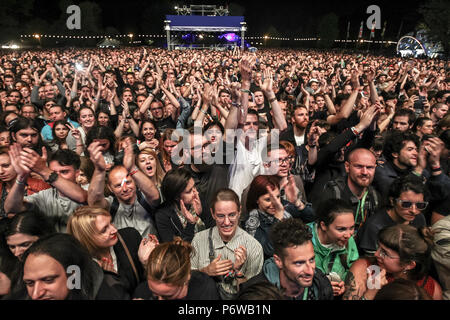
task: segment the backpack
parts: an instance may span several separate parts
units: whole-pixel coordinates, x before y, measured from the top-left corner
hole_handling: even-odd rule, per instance
[[[325,185],[324,190],[327,188],[331,188],[333,191],[333,198],[336,199],[341,199],[342,193],[341,189],[342,190],[344,190],[345,186],[346,186],[345,179],[341,177],[338,178],[330,181]],[[378,207],[379,203],[379,198],[377,193],[375,189],[371,186],[369,186],[368,189],[369,201],[367,211],[370,212],[375,213],[375,211]],[[359,225],[359,229],[364,223],[364,221],[362,221],[360,227]]]

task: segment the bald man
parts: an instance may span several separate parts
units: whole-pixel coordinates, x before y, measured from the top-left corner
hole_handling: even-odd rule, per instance
[[[380,196],[371,185],[374,177],[376,166],[376,157],[370,150],[362,148],[358,148],[353,150],[349,153],[345,162],[345,169],[348,176],[329,181],[325,186],[320,201],[321,202],[331,198],[342,199],[349,202],[352,205],[355,218],[355,236],[357,231],[363,224],[369,216],[374,215],[380,206]],[[315,205],[316,211],[320,206],[320,202]]]

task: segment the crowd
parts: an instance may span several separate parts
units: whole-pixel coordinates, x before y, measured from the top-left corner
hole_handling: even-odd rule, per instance
[[[223,51],[173,51],[145,48],[117,49],[66,49],[1,52],[0,76],[0,296],[4,299],[143,299],[232,300],[236,299],[351,300],[394,299],[431,300],[450,299],[450,152],[450,69],[447,61],[394,58],[320,51],[264,50],[249,54],[238,49]]]

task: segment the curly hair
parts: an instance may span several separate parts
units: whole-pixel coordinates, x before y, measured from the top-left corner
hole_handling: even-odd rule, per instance
[[[420,145],[419,138],[415,135],[410,133],[404,132],[394,131],[386,137],[384,144],[383,153],[387,160],[393,161],[393,153],[399,153],[404,148],[405,144],[409,141],[413,142],[418,149]]]
[[[305,244],[312,239],[312,234],[310,228],[298,219],[290,218],[281,221],[273,226],[270,233],[270,238],[273,244],[274,250],[274,254],[283,257],[285,248],[301,245]]]
[[[403,177],[400,177],[394,180],[389,189],[388,195],[388,199],[394,200],[400,197],[403,192],[411,191],[417,194],[424,194],[424,200],[429,197],[428,190],[426,186],[421,178],[413,174],[409,174]],[[395,205],[390,200],[387,205],[391,208]]]

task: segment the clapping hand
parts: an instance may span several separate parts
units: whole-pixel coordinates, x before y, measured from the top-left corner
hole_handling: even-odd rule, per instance
[[[230,259],[224,260],[220,260],[221,256],[221,254],[219,254],[204,270],[204,272],[213,277],[216,276],[225,275],[233,269],[233,263]]]
[[[235,261],[233,267],[234,270],[236,271],[240,271],[247,258],[247,254],[246,249],[244,246],[240,245],[239,247],[234,250],[235,257]]]
[[[149,257],[154,248],[159,245],[159,242],[156,236],[152,234],[148,234],[148,237],[144,237],[141,242],[138,251],[138,255],[139,259],[142,264],[142,265],[146,266]]]
[[[25,178],[30,174],[31,170],[31,169],[24,165],[20,159],[20,154],[22,150],[22,146],[17,143],[13,143],[10,147],[8,153],[9,155],[11,160],[11,164],[13,167],[18,176],[18,177]]]

